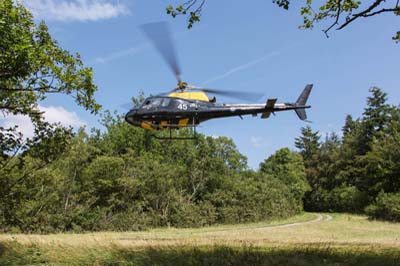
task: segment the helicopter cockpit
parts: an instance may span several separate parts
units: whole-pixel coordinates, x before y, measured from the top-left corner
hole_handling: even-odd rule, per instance
[[[161,103],[161,100],[163,99],[157,98],[151,97],[153,98],[147,98],[142,105],[141,108],[148,109],[155,109],[159,107]]]
[[[168,107],[171,101],[171,99],[167,97],[150,97],[146,99],[140,107],[140,109],[151,110],[155,110],[159,108],[164,108]]]

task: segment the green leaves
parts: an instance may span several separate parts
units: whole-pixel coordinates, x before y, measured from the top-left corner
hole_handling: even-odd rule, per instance
[[[320,1],[306,0],[305,3],[300,6],[300,14],[303,18],[303,23],[298,27],[304,29],[313,29],[316,24],[326,20],[328,21],[328,26],[323,31],[327,37],[332,28],[335,28],[339,30],[345,28],[354,21],[360,18],[366,18],[378,15],[384,13],[392,13],[398,16],[400,15],[400,8],[397,1],[374,1],[344,0],[330,0]],[[192,28],[193,24],[200,21],[202,7],[207,0],[190,0],[184,2],[175,8],[170,5],[166,7],[166,12],[175,18],[178,15],[186,15],[188,12],[187,21],[187,25],[188,29]],[[292,1],[288,0],[272,0],[272,3],[283,9],[288,10]],[[398,32],[392,39],[399,43],[400,37]]]
[[[388,193],[380,192],[375,201],[375,202],[366,208],[366,211],[369,216],[374,219],[379,219],[388,220],[394,222],[400,222],[400,193]]]
[[[101,106],[94,100],[94,94],[97,88],[93,81],[93,72],[91,68],[85,68],[79,54],[73,55],[59,47],[56,41],[52,39],[44,22],[35,25],[32,16],[27,9],[17,2],[10,0],[1,0],[0,5],[0,100],[0,109],[6,116],[11,114],[18,115],[25,115],[30,117],[38,131],[43,123],[43,118],[38,107],[39,102],[45,100],[49,94],[55,93],[71,95],[77,104],[93,113],[97,113]],[[11,137],[4,129],[0,129],[1,138]],[[8,150],[0,150],[0,154],[4,154]],[[19,147],[16,141],[14,149]]]
[[[282,181],[286,185],[297,200],[300,205],[302,204],[302,200],[306,192],[310,190],[310,187],[306,179],[306,174],[303,159],[300,154],[289,150],[288,148],[282,148],[269,157],[264,162],[260,164],[260,171],[268,175],[276,178]]]
[[[392,37],[393,40],[397,42],[395,43],[399,43],[400,41],[400,31],[398,31],[395,36]]]
[[[183,12],[184,10],[183,6],[181,5],[177,7],[176,6],[176,11],[179,12]]]
[[[170,15],[174,18],[178,15],[185,15],[189,14],[187,21],[188,23],[187,28],[190,29],[193,27],[194,23],[199,22],[200,20],[202,8],[205,2],[205,0],[190,0],[174,8],[173,6],[169,5],[166,8],[166,13]]]
[[[170,5],[166,7],[166,11],[168,15],[169,14],[173,17],[175,18],[177,15],[185,15],[187,10],[182,6],[184,5],[180,5],[175,8]]]
[[[280,7],[285,9],[286,10],[290,9],[289,8],[290,2],[290,0],[273,0],[272,2],[276,4]],[[306,1],[308,2],[311,0]]]
[[[194,12],[190,12],[190,16],[188,22],[188,29],[191,29],[194,23],[200,21],[200,15],[198,13]]]
[[[293,163],[289,162],[288,171],[279,173],[282,180],[256,172],[247,169],[246,157],[241,154],[231,139],[224,137],[213,138],[199,134],[197,141],[163,141],[149,139],[144,130],[131,126],[125,122],[123,116],[106,112],[103,116],[102,123],[104,127],[102,131],[94,129],[89,136],[82,128],[75,134],[64,128],[51,128],[47,134],[41,136],[23,153],[18,155],[10,164],[15,165],[10,172],[0,171],[0,226],[6,231],[13,227],[23,231],[36,232],[115,230],[136,230],[159,226],[171,226],[188,227],[209,225],[217,223],[252,222],[280,217],[287,217],[301,211],[301,203],[293,191],[300,191],[299,182],[293,182],[283,176],[287,173],[297,181],[300,156]],[[187,129],[181,129],[175,134],[188,134]]]

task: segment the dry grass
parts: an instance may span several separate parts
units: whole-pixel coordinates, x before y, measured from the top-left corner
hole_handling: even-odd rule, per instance
[[[341,214],[334,214],[331,220],[327,221],[327,215],[320,221],[315,221],[316,214],[303,214],[289,220],[281,221],[281,225],[298,221],[315,220],[311,222],[294,226],[276,226],[280,223],[262,223],[243,225],[219,226],[194,229],[156,229],[140,232],[104,232],[80,234],[27,235],[19,234],[15,235],[7,234],[0,235],[0,241],[12,240],[22,244],[36,244],[40,246],[48,246],[66,248],[89,247],[131,247],[152,247],[186,245],[194,246],[213,245],[244,245],[260,246],[305,245],[354,246],[379,246],[391,248],[400,248],[400,224],[386,222],[370,221],[364,216]]]
[[[278,265],[282,266],[291,265],[387,265],[399,266],[400,257],[400,225],[386,222],[370,221],[364,216],[338,214],[332,215],[331,221],[328,214],[319,215],[307,213],[279,222],[221,226],[193,229],[157,229],[141,232],[104,232],[81,234],[27,235],[19,234],[15,235],[7,234],[0,235],[0,265],[157,265]],[[302,224],[288,225],[296,222],[302,222]]]

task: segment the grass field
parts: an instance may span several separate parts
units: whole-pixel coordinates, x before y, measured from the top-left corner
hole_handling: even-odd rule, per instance
[[[340,214],[316,214],[306,213],[287,220],[253,224],[218,226],[194,229],[157,229],[141,232],[105,232],[81,234],[27,235],[0,235],[0,265],[396,265],[400,266],[400,224],[374,221],[370,221],[364,216]]]

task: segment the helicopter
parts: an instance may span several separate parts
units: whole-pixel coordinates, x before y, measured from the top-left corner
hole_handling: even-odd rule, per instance
[[[247,98],[253,94],[234,91],[218,90],[193,86],[181,80],[181,71],[175,54],[175,50],[168,26],[165,22],[157,22],[142,25],[141,28],[172,70],[178,82],[177,87],[167,94],[152,96],[148,97],[138,106],[131,108],[129,112],[125,115],[125,120],[130,124],[148,130],[169,130],[170,134],[169,139],[192,139],[197,137],[172,138],[172,129],[190,128],[194,128],[194,134],[196,134],[196,127],[201,123],[211,119],[227,117],[249,115],[256,116],[261,113],[261,119],[267,119],[272,114],[283,111],[294,110],[300,119],[307,121],[307,117],[305,109],[312,107],[306,104],[313,86],[312,84],[306,85],[296,102],[281,103],[277,103],[277,98],[269,98],[264,104],[254,103],[250,104],[236,103],[232,104],[224,103],[217,103],[215,96],[210,99],[207,93],[215,95],[223,95],[235,98]],[[165,138],[152,135],[154,137],[163,139]]]

